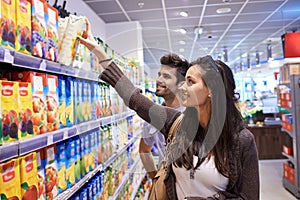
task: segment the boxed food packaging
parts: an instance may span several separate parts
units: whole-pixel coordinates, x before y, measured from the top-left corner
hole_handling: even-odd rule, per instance
[[[16,0],[16,22],[17,27],[16,34],[16,51],[23,52],[21,53],[31,54],[31,4],[29,1],[25,0]]]
[[[46,21],[47,9],[47,5],[46,1],[42,0],[30,0],[31,4],[31,14],[32,34],[32,55],[38,57],[45,58],[47,49],[46,50],[47,44],[47,26]]]
[[[21,179],[20,177],[21,183],[21,192],[22,200],[36,200],[38,197],[38,185],[37,172],[36,153],[32,152],[20,158],[20,173]]]
[[[0,107],[2,110],[2,135],[3,143],[7,143],[9,142],[18,140],[19,130],[18,126],[19,124],[18,113],[19,113],[18,92],[18,84],[17,82],[9,81],[0,81],[1,100],[0,103],[1,103]]]
[[[75,50],[76,48],[74,59],[72,65],[73,67],[85,70],[87,71],[91,71],[91,54],[87,47],[82,44],[78,43],[76,43]]]
[[[15,49],[16,37],[16,14],[15,9],[16,11],[16,5],[14,0],[1,0],[1,30],[0,45],[13,50]]]
[[[1,199],[11,199],[9,200],[17,199],[21,199],[20,177],[20,175],[19,159],[12,159],[8,161],[0,164],[0,185],[1,185],[0,189]]]
[[[67,127],[72,127],[70,126],[74,125],[74,114],[75,116],[74,109],[74,94],[74,79],[70,77],[67,77],[66,80],[65,84],[66,84],[66,118],[66,123]]]
[[[80,124],[80,123],[84,122],[83,109],[83,81],[78,79],[74,81],[74,85],[75,97],[74,95],[75,101],[75,106],[74,111],[75,109],[76,124]]]
[[[82,108],[83,121],[86,121],[84,122],[91,120],[91,114],[92,116],[91,109],[91,85],[89,81],[84,81],[82,82],[83,90],[83,94],[82,92],[83,97]]]
[[[47,127],[48,132],[55,131],[53,130],[58,130],[60,126],[59,111],[59,107],[58,92],[59,94],[58,87],[58,77],[54,75],[47,74],[46,77],[46,94],[47,114]]]
[[[62,128],[67,126],[66,117],[66,86],[65,81],[63,76],[59,76],[58,79],[58,88],[59,106],[59,111],[60,127]]]
[[[58,10],[50,5],[51,4],[47,3],[47,20],[46,18],[47,26],[47,54],[46,58],[52,61],[57,62],[58,60],[58,39],[59,41],[58,34]]]
[[[77,183],[81,178],[81,147],[80,138],[77,136],[74,137],[75,149],[75,154],[76,158],[75,165],[75,182]]]
[[[67,162],[66,169],[66,176],[67,184],[68,188],[72,187],[75,183],[75,172],[76,174],[75,168],[75,164],[77,159],[76,155],[75,144],[76,146],[75,141],[71,138],[67,140],[66,145],[66,158]]]
[[[58,192],[60,193],[67,189],[66,169],[67,164],[66,153],[66,147],[64,142],[59,142],[56,147],[57,149],[55,157],[56,157],[58,174]]]
[[[17,81],[27,82],[31,83],[32,87],[32,93],[33,101],[32,107],[33,105],[33,125],[34,135],[37,135],[42,134],[47,132],[47,123],[46,102],[46,74],[37,72],[33,72],[29,71],[27,72],[15,72],[11,73],[11,76],[12,80]]]
[[[20,132],[19,139],[32,137],[34,135],[33,126],[33,115],[32,96],[32,87],[31,83],[25,82],[17,82],[18,86],[19,94],[19,120],[20,118],[19,126]]]
[[[45,151],[43,149],[36,151],[37,167],[37,171],[38,189],[38,200],[46,200],[46,186],[45,169]]]
[[[87,171],[86,164],[87,166],[87,151],[85,143],[85,138],[83,134],[81,134],[79,138],[80,138],[80,163],[81,177],[84,177],[86,175]]]
[[[63,39],[64,39],[64,34],[68,24],[69,18],[70,17],[67,17],[63,18],[59,18],[58,21],[58,40],[59,38],[58,43],[58,52],[62,51],[61,50],[61,47]]]
[[[56,144],[49,146],[44,149],[45,151],[46,162],[45,166],[46,182],[46,199],[49,200],[53,200],[58,194],[58,171],[57,162],[55,158],[56,150]]]

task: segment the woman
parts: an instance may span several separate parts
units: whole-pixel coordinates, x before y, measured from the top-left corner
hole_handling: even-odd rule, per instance
[[[166,150],[167,154],[168,174],[164,182],[166,186],[169,199],[259,199],[259,184],[258,161],[256,147],[252,134],[244,128],[241,116],[235,105],[237,99],[234,92],[235,85],[232,73],[228,66],[220,61],[214,61],[209,55],[193,62],[187,73],[185,82],[180,88],[182,95],[183,105],[187,107],[180,126],[174,138],[167,146]],[[166,139],[171,125],[181,114],[180,112],[168,107],[163,107],[155,104],[142,95],[140,90],[134,87],[128,78],[123,74],[115,63],[106,55],[101,47],[97,45],[91,33],[90,25],[87,20],[87,29],[83,36],[78,38],[81,43],[87,46],[101,61],[104,70],[99,77],[115,88],[127,106],[136,111],[138,115],[161,131]]]

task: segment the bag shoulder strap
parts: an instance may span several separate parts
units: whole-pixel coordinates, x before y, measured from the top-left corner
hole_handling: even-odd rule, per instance
[[[179,126],[181,123],[183,118],[183,114],[180,115],[180,116],[176,118],[176,119],[173,123],[169,131],[168,136],[166,143],[167,143],[171,142],[175,135],[178,130]]]

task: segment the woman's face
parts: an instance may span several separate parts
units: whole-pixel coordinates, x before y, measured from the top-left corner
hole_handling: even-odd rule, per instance
[[[203,79],[198,65],[193,65],[188,69],[185,80],[184,84],[182,84],[179,88],[182,99],[182,105],[186,107],[198,107],[205,104],[208,100],[209,90],[206,85]]]

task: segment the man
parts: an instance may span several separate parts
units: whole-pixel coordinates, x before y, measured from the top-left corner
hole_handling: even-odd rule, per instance
[[[160,60],[161,66],[156,82],[156,95],[164,99],[163,105],[177,109],[183,112],[185,108],[181,106],[178,97],[178,87],[181,82],[185,79],[186,72],[190,64],[183,58],[175,54],[168,54],[163,56]],[[155,128],[149,124],[145,122],[143,129],[142,137],[140,141],[139,151],[142,162],[150,178],[154,178],[157,170],[153,157],[151,153],[151,148],[152,150],[154,143],[157,148],[159,156],[159,164],[164,157],[165,145],[165,139],[163,135]]]

